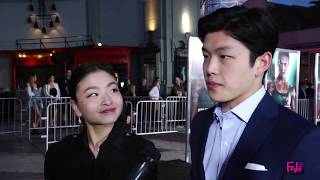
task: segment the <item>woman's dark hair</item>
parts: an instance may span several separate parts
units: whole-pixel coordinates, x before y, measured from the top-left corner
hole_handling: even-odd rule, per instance
[[[99,71],[103,71],[109,74],[114,77],[114,72],[112,68],[109,65],[105,64],[83,64],[81,65],[73,71],[69,81],[69,88],[70,96],[72,100],[77,101],[76,95],[77,87],[79,82],[90,74]]]
[[[115,73],[112,67],[111,67],[107,64],[83,64],[81,65],[73,71],[69,81],[69,90],[71,99],[77,102],[76,93],[78,86],[79,82],[90,74],[99,71],[103,71],[109,74],[116,79],[115,75],[113,74]],[[125,117],[126,111],[125,113],[126,109],[127,108],[123,107],[122,113],[117,121],[126,121],[126,115]],[[125,107],[125,103],[123,103],[124,105]]]
[[[248,8],[237,6],[229,8],[223,8],[219,9],[212,13],[200,19],[198,23],[198,35],[201,40],[204,41],[205,36],[209,33],[221,31],[225,32],[225,33],[244,44],[250,51],[250,65],[253,66],[256,58],[266,52],[274,53],[278,42],[278,29],[276,24],[270,14],[265,11],[261,9],[255,8]]]

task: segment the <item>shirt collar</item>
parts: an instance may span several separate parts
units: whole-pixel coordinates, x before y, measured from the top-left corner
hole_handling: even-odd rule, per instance
[[[248,122],[254,111],[265,94],[266,92],[267,91],[263,88],[265,87],[262,87],[252,95],[239,104],[230,110],[240,118],[247,123],[249,123]]]

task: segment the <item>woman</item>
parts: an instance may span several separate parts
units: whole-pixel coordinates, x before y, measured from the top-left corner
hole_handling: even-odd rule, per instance
[[[155,77],[154,81],[153,82],[153,86],[149,92],[149,97],[153,100],[159,100],[160,98],[160,87],[161,81],[159,77]]]
[[[61,94],[60,89],[58,83],[55,82],[55,77],[54,75],[50,75],[50,77],[48,79],[48,84],[45,85],[45,95],[48,97],[55,98],[59,98]]]
[[[32,128],[36,128],[38,127],[41,120],[41,114],[43,107],[43,105],[41,99],[40,100],[41,94],[41,86],[39,89],[37,83],[37,78],[36,74],[34,74],[30,76],[26,86],[28,95],[29,95],[30,101],[30,106],[32,110]]]
[[[273,89],[272,95],[275,100],[275,101],[293,111],[295,111],[296,94],[295,89],[287,80],[287,73],[289,66],[290,61],[289,56],[289,52],[285,52],[281,51],[278,55],[278,61],[277,66],[278,64],[279,73],[277,77],[274,81],[274,91]]]
[[[48,97],[48,103],[56,103],[58,99],[61,95],[60,89],[58,83],[55,82],[55,77],[54,75],[50,75],[48,79],[48,84],[45,85],[45,90],[44,92],[46,97]],[[55,124],[56,117],[57,113],[57,110],[55,106],[52,113],[52,117],[50,117],[50,126],[54,126]]]
[[[83,131],[78,135],[67,136],[64,140],[52,145],[46,153],[45,162],[45,180],[62,180],[66,179],[71,180],[127,180],[135,170],[139,163],[147,159],[151,159],[157,162],[161,154],[157,151],[152,143],[138,136],[130,134],[123,118],[126,118],[123,106],[123,100],[113,73],[107,66],[103,65],[88,64],[81,66],[72,73],[69,86],[72,108],[83,123]],[[153,172],[143,179],[156,179],[156,173],[155,163],[150,163],[152,168],[151,172]]]

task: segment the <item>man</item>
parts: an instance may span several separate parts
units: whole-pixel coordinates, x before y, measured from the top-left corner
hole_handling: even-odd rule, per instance
[[[180,77],[176,76],[175,79],[175,85],[172,87],[170,95],[173,96],[178,96],[178,93],[176,92],[180,91],[184,97],[185,93],[185,91],[183,86],[182,81]]]
[[[277,62],[279,73],[277,77],[274,81],[274,90],[272,93],[272,95],[275,100],[275,101],[293,111],[295,111],[296,101],[296,94],[295,87],[291,86],[287,81],[287,80],[286,76],[290,61],[289,58],[289,52],[280,51],[278,57],[278,62]]]
[[[71,69],[68,69],[66,72],[65,77],[61,80],[60,84],[61,90],[61,96],[64,97],[69,97],[70,95],[68,86],[70,78],[72,73]]]
[[[227,9],[220,9],[199,20],[198,29],[198,34],[203,43],[203,52],[204,58],[203,69],[208,93],[212,100],[219,103],[217,105],[204,111],[199,112],[191,122],[191,133],[190,137],[191,157],[192,162],[191,173],[193,180],[271,180],[318,179],[320,175],[320,159],[313,152],[320,152],[320,132],[316,127],[298,115],[275,102],[262,86],[264,75],[272,61],[272,57],[278,41],[278,32],[270,15],[259,9],[247,9],[243,7],[234,7]]]

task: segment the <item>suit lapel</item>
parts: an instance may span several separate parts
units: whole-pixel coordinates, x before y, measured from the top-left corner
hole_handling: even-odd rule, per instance
[[[205,149],[208,133],[210,127],[213,121],[213,114],[212,114],[215,108],[215,106],[211,108],[205,111],[205,112],[199,120],[203,121],[200,126],[199,131],[201,131],[199,139],[198,138],[199,142],[200,151],[197,155],[198,157],[198,161],[196,166],[198,169],[199,167],[198,172],[200,172],[199,177],[200,175],[200,179],[205,180],[205,175],[203,165],[203,161]]]
[[[272,129],[275,123],[275,118],[272,118],[278,115],[278,105],[274,101],[270,95],[266,93],[266,94],[261,101],[255,110],[250,119],[240,138],[238,143],[233,153],[230,158],[226,168],[223,175],[223,180],[228,180],[239,179],[239,177],[246,164],[250,161],[255,153],[262,144],[269,133]]]

